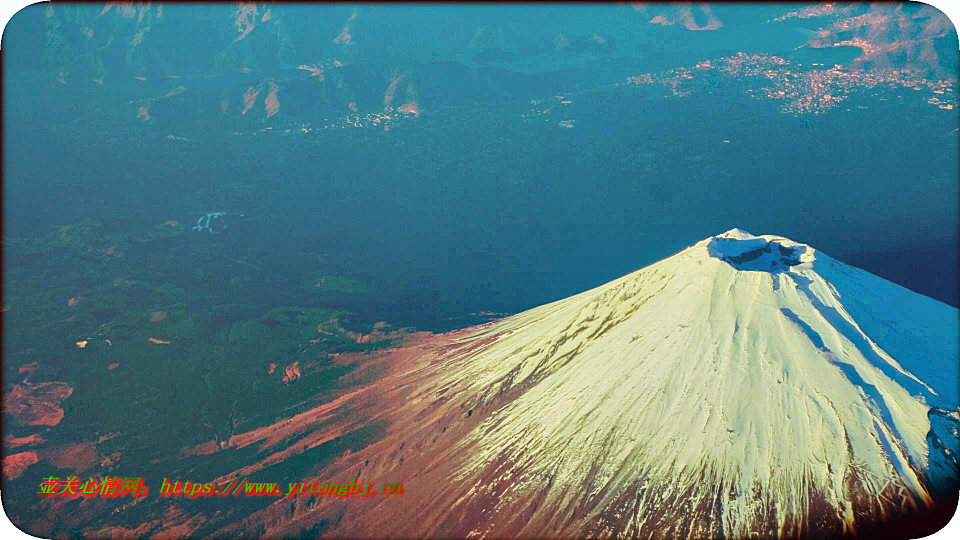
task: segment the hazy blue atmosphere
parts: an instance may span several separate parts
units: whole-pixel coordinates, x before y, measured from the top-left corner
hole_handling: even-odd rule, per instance
[[[218,425],[266,424],[317,392],[251,382],[268,366],[287,366],[302,349],[286,338],[306,328],[327,352],[369,350],[361,337],[379,332],[447,331],[517,312],[595,287],[728,229],[782,235],[951,306],[960,306],[960,187],[958,180],[957,33],[937,10],[917,4],[852,4],[830,9],[799,4],[486,6],[249,4],[90,4],[31,5],[13,18],[3,33],[3,275],[4,379],[68,384],[74,392],[60,404],[66,415],[45,440],[65,444],[121,431],[133,438],[101,444],[90,463],[109,458],[158,477],[221,466],[204,460],[153,463],[171,448],[158,432],[195,445],[223,434]],[[6,485],[35,490],[38,479],[65,468],[54,450]],[[271,394],[273,413],[225,398],[230,388]],[[27,521],[41,534],[86,530],[88,516],[52,523]],[[162,364],[148,338],[168,341],[176,362]],[[174,383],[202,398],[181,404],[167,394]],[[5,436],[30,437],[29,426],[5,422]],[[5,507],[9,513],[36,512],[32,499]],[[120,419],[111,404],[120,398],[135,412]],[[126,525],[134,529],[152,510],[137,510]]]

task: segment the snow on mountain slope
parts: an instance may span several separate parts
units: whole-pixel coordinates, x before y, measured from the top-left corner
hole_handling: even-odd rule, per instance
[[[736,229],[704,240],[668,258],[589,291],[482,326],[448,334],[397,359],[392,373],[346,407],[390,423],[384,439],[323,469],[321,477],[403,480],[404,496],[344,500],[282,500],[266,511],[268,535],[290,533],[338,516],[331,536],[455,536],[478,537],[621,535],[649,537],[773,537],[848,533],[934,506],[939,496],[957,492],[958,412],[958,311],[834,260],[806,245],[777,236],[754,236]]]

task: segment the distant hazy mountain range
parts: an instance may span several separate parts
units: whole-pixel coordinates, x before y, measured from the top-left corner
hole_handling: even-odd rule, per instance
[[[8,23],[3,42],[5,75],[12,83],[10,95],[26,94],[49,109],[74,117],[123,97],[125,105],[142,98],[133,118],[162,121],[171,114],[252,122],[275,117],[291,122],[319,115],[396,109],[409,114],[451,103],[526,100],[555,92],[616,81],[638,73],[667,69],[737,52],[775,54],[794,59],[872,69],[905,69],[941,78],[957,72],[957,35],[948,18],[934,8],[917,4],[870,3],[757,5],[657,4],[500,6],[368,5],[312,5],[261,3],[168,4],[147,2],[113,2],[106,4],[36,4],[21,11]],[[57,107],[65,101],[82,104],[68,111]]]

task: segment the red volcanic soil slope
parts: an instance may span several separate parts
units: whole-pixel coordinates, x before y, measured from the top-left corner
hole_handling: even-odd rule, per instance
[[[36,425],[55,426],[63,419],[64,411],[58,406],[62,401],[71,395],[73,390],[68,384],[61,382],[49,382],[34,384],[25,382],[21,385],[14,384],[4,397],[3,408],[5,413],[11,415],[16,423],[24,425]]]
[[[6,456],[3,460],[3,473],[10,479],[18,478],[29,466],[38,462],[37,452],[29,451]]]

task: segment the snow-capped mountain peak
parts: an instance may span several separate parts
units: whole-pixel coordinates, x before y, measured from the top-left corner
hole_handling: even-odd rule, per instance
[[[553,534],[557,536],[704,537],[749,538],[854,533],[894,516],[936,506],[939,494],[956,490],[959,423],[957,393],[958,311],[833,259],[804,244],[773,235],[756,236],[734,229],[697,243],[665,259],[589,291],[478,327],[453,332],[387,358],[394,372],[346,407],[352,414],[375,409],[390,425],[383,440],[336,462],[323,474],[404,478],[405,496],[396,500],[363,502],[364,521],[344,519],[343,535],[508,537]],[[328,514],[302,508],[314,523]]]

